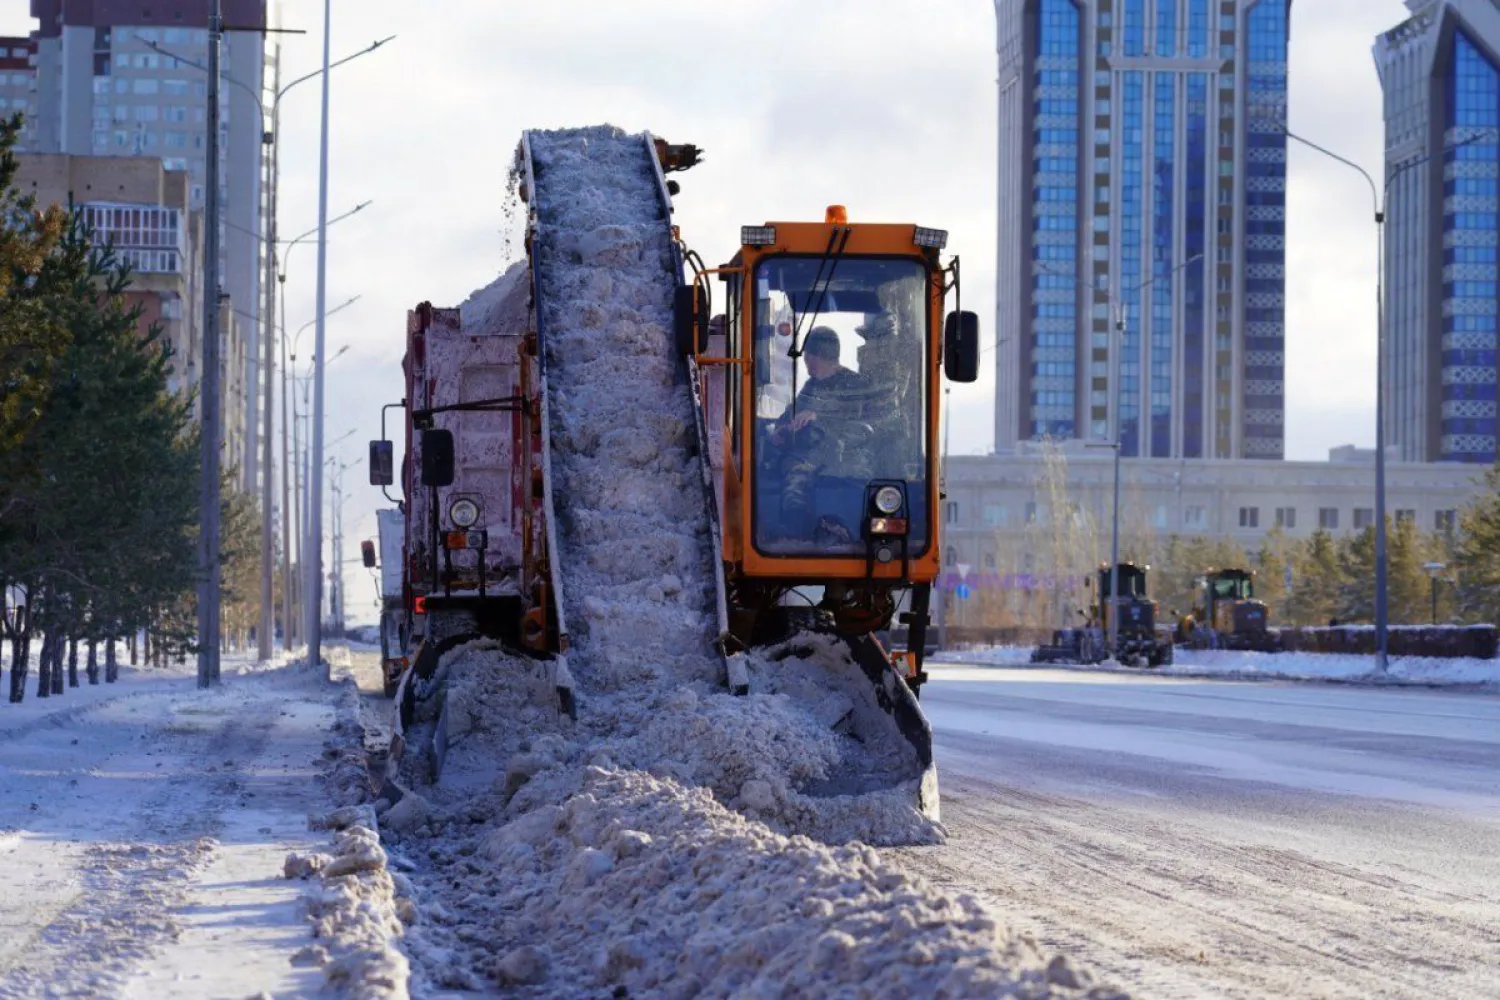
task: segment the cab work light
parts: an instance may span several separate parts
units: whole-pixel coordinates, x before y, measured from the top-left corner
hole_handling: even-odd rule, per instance
[[[776,230],[774,226],[742,226],[741,233],[742,244],[758,246],[771,245],[776,242]]]
[[[913,243],[919,246],[940,249],[946,248],[948,233],[944,230],[915,226],[914,230]]]

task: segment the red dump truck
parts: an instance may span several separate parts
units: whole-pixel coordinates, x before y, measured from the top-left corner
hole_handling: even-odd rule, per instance
[[[535,398],[539,375],[534,343],[511,309],[488,308],[482,300],[462,314],[459,308],[437,308],[425,302],[408,312],[404,400],[399,406],[406,455],[400,470],[402,526],[401,607],[406,623],[396,683],[408,663],[426,676],[444,651],[473,638],[490,637],[543,654],[553,649],[548,621],[547,570],[543,553],[542,438]],[[371,483],[391,485],[393,441],[371,443]],[[511,297],[526,295],[523,286],[507,289]]]

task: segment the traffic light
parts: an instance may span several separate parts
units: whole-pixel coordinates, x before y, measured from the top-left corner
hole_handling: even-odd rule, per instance
[[[372,540],[365,540],[360,543],[363,561],[363,565],[368,568],[374,568],[377,564],[374,543]]]

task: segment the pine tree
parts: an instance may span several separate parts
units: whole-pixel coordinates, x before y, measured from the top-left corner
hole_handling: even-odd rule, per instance
[[[1319,528],[1293,551],[1294,584],[1286,600],[1280,625],[1323,626],[1340,613],[1343,578],[1338,546],[1326,529]]]
[[[56,306],[58,298],[65,298],[87,274],[86,256],[77,246],[63,247],[69,225],[67,213],[58,208],[37,209],[33,198],[24,195],[13,185],[18,166],[13,150],[23,125],[20,114],[0,122],[0,372],[4,373],[3,389],[0,393],[0,455],[18,445],[41,417],[51,391],[53,368],[68,344],[68,331]],[[0,523],[9,513],[8,484],[0,477]]]
[[[1500,463],[1485,472],[1483,494],[1464,509],[1460,517],[1460,530],[1452,564],[1456,569],[1458,610],[1465,620],[1495,623],[1500,621]]]

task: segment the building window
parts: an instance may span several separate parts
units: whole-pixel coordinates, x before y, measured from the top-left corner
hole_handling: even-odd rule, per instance
[[[959,506],[957,501],[946,501],[944,508],[944,518],[950,524],[957,525],[959,518]]]
[[[1319,509],[1319,528],[1328,531],[1333,531],[1339,529],[1339,512],[1338,508],[1334,508],[1325,507]]]
[[[1353,526],[1355,530],[1362,530],[1372,527],[1374,523],[1374,512],[1372,508],[1362,508],[1354,508],[1353,519]]]
[[[1183,521],[1184,527],[1193,528],[1202,528],[1205,524],[1205,508],[1200,505],[1189,505],[1184,510]]]
[[[1275,523],[1278,528],[1295,529],[1296,525],[1296,512],[1295,508],[1287,507],[1279,507],[1275,509]]]
[[[946,548],[944,556],[944,563],[949,566],[953,566],[957,564],[958,560],[958,555],[955,547],[950,546]]]
[[[1398,509],[1395,513],[1395,523],[1414,523],[1416,513],[1414,509]]]
[[[1030,525],[1038,522],[1038,511],[1037,504],[1033,501],[1028,501],[1025,505],[1025,522]]]
[[[1007,510],[1005,506],[998,504],[984,504],[984,517],[986,525],[993,527],[1004,527],[1007,522]]]
[[[984,556],[984,567],[986,571],[993,572],[996,568],[996,559],[994,553],[986,553]]]
[[[1456,511],[1452,509],[1436,510],[1434,518],[1434,526],[1436,531],[1446,534],[1452,534],[1456,528]]]
[[[1258,507],[1241,507],[1239,510],[1239,526],[1242,528],[1258,528],[1259,516],[1259,511]]]

